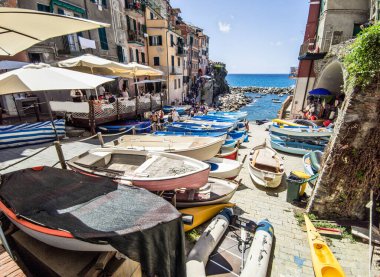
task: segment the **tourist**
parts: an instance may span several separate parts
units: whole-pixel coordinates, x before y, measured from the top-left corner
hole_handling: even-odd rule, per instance
[[[74,89],[70,91],[70,95],[72,98],[73,102],[82,102],[83,98],[83,94],[81,90],[77,89]]]
[[[171,111],[168,115],[168,122],[171,123],[173,122],[173,111]]]
[[[121,93],[123,98],[125,98],[129,99],[129,94],[126,84],[124,83],[122,87],[122,89]]]
[[[158,112],[159,124],[159,129],[162,130],[163,128],[163,124],[165,123],[164,118],[164,114],[163,110],[159,110]]]
[[[156,127],[158,123],[158,119],[159,117],[157,112],[153,112],[150,117],[151,122],[152,126],[152,131],[156,131]]]
[[[177,122],[180,121],[180,117],[178,111],[177,113],[176,109],[173,109],[172,114],[173,122]]]

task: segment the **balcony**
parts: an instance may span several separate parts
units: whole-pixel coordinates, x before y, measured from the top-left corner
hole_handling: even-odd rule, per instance
[[[140,1],[129,0],[125,0],[125,9],[128,11],[138,13],[139,15],[143,15],[145,11],[145,4]]]
[[[177,46],[177,56],[186,57],[188,54],[188,50],[184,50],[186,49],[182,46]]]
[[[313,39],[309,39],[302,44],[300,48],[300,51],[298,59],[301,60],[317,60],[322,59],[325,57],[326,53],[320,53],[319,49],[317,47],[317,43],[316,39],[312,38]]]
[[[128,43],[133,44],[140,46],[144,46],[145,44],[145,38],[143,34],[143,33],[133,30],[129,30],[128,33]]]
[[[296,79],[298,76],[298,67],[291,67],[290,69],[289,78],[292,79]]]

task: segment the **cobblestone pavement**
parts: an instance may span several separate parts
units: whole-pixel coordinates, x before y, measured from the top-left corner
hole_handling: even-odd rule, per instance
[[[314,276],[307,236],[298,225],[294,215],[295,207],[286,202],[286,186],[282,185],[276,190],[265,190],[261,188],[249,189],[244,185],[252,182],[250,178],[247,165],[249,161],[247,157],[243,168],[237,180],[241,179],[241,186],[232,199],[243,212],[243,216],[256,221],[267,218],[273,224],[275,235],[273,257],[268,275],[275,277]],[[331,248],[340,262],[347,276],[368,276],[368,245],[360,242],[354,243],[332,239]],[[0,169],[36,152],[50,144],[0,150]],[[57,164],[58,158],[53,146],[26,161],[0,172],[3,173],[38,165],[46,165],[51,166]],[[241,162],[254,146],[262,143],[269,138],[264,126],[250,125],[250,142],[244,144],[239,151],[239,158]],[[63,150],[66,160],[99,145],[97,138],[86,142],[63,141]],[[300,157],[282,154],[287,174],[293,170],[303,170],[302,161]],[[380,271],[376,270],[372,276],[380,276]],[[379,256],[375,255],[373,259],[375,263],[379,260]]]

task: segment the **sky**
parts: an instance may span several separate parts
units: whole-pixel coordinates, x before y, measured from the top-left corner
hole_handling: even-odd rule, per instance
[[[229,73],[289,73],[291,66],[298,66],[298,52],[303,39],[308,13],[309,1],[304,0],[181,0],[170,0],[172,7],[181,9],[183,20],[204,29],[205,33],[210,36],[210,60],[226,62]]]

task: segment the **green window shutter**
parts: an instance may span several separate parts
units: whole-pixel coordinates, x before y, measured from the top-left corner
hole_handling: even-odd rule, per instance
[[[131,20],[129,16],[127,15],[126,14],[126,19],[127,23],[126,21],[127,25],[127,29],[130,30],[130,20]]]
[[[98,30],[100,43],[101,47],[101,49],[105,50],[109,50],[107,38],[106,33],[106,31],[104,27],[103,28],[99,28]]]
[[[153,46],[153,37],[149,36],[149,45],[152,46]]]
[[[162,36],[158,36],[158,45],[162,46]]]
[[[37,4],[37,10],[43,12],[52,12],[50,11],[50,7],[49,5],[45,5],[38,3]]]
[[[123,48],[121,46],[117,45],[117,53],[119,62],[123,63],[125,61],[123,52]]]
[[[143,33],[147,33],[147,28],[145,24],[143,24],[142,27],[142,31]]]

